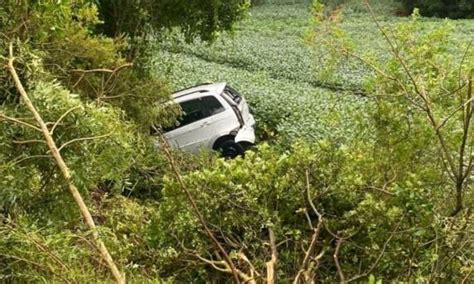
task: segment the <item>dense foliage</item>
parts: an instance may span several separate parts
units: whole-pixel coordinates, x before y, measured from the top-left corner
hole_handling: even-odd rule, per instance
[[[271,254],[269,228],[280,238],[278,276],[283,283],[293,280],[307,251],[298,249],[309,247],[318,219],[309,202],[311,198],[329,224],[341,226],[334,229],[329,225],[319,237],[313,257],[322,256],[312,264],[320,269],[311,272],[318,282],[342,281],[333,254],[340,254],[339,265],[345,280],[370,279],[408,281],[453,281],[469,279],[472,266],[470,253],[457,258],[461,262],[454,262],[453,246],[465,251],[472,245],[472,216],[469,209],[455,218],[448,217],[456,207],[455,187],[443,165],[444,154],[440,154],[438,138],[424,112],[409,104],[404,86],[413,92],[412,84],[369,13],[364,6],[358,3],[322,15],[329,15],[327,27],[315,18],[318,29],[308,35],[304,32],[309,23],[300,16],[306,14],[304,5],[263,6],[253,9],[253,17],[238,27],[234,38],[219,41],[211,47],[198,43],[190,45],[179,39],[161,44],[164,48],[157,57],[172,62],[171,69],[158,68],[168,73],[177,87],[204,81],[229,81],[245,94],[252,106],[258,119],[262,138],[273,137],[272,141],[286,149],[283,153],[271,146],[264,146],[240,161],[218,163],[186,175],[185,179],[209,221],[230,251],[234,251],[236,261],[244,262],[243,253],[263,279]],[[415,17],[409,22],[391,16],[390,21],[398,24],[388,32],[397,41],[406,43],[401,49],[421,86],[431,95],[437,117],[445,118],[458,109],[458,100],[442,95],[451,91],[469,105],[469,77],[473,53],[466,41],[473,24],[466,21],[444,24]],[[155,220],[157,237],[152,239],[153,246],[162,257],[165,274],[173,275],[174,268],[192,270],[209,281],[219,276],[203,269],[219,257],[211,253],[212,245],[204,235],[188,235],[200,227],[189,210],[180,211],[174,204],[185,202],[174,179],[165,187],[161,212],[168,217]],[[454,116],[442,129],[452,150],[448,153],[457,161],[462,133],[462,116]],[[463,180],[463,195],[466,208],[472,208],[472,177]],[[350,51],[387,73],[389,78],[380,75],[362,61],[349,55]],[[397,11],[381,4],[373,7],[378,15],[388,16],[387,10]],[[335,92],[334,84],[316,84],[320,82],[344,82],[345,91]],[[316,143],[311,146],[290,146],[297,138]],[[300,43],[302,39],[311,40],[318,39],[312,51]],[[179,273],[179,281],[191,281],[197,276]],[[305,196],[307,187],[306,172],[309,175],[310,199]],[[174,220],[171,232],[164,229],[169,219]],[[313,55],[322,63],[316,66],[309,64]],[[462,74],[462,89],[458,89],[458,71]],[[253,270],[242,263],[241,268],[249,275]],[[467,146],[472,147],[472,134],[468,134]],[[309,212],[310,224],[305,223],[305,212]],[[390,82],[393,77],[401,78],[397,84]]]
[[[148,178],[151,172],[159,172],[164,163],[148,135],[150,124],[168,124],[177,114],[177,108],[162,108],[163,103],[169,101],[169,91],[165,81],[147,68],[146,54],[126,59],[131,44],[138,45],[139,41],[129,42],[125,39],[108,37],[96,34],[99,22],[97,6],[90,1],[0,1],[0,58],[2,62],[0,73],[0,195],[1,226],[0,253],[0,281],[39,281],[43,279],[89,282],[93,279],[107,279],[108,275],[102,259],[97,255],[91,235],[82,222],[77,209],[66,189],[68,183],[73,183],[80,191],[91,210],[96,223],[100,225],[105,223],[100,202],[105,195],[132,191]],[[62,156],[71,170],[71,180],[64,180],[53,158],[37,123],[15,86],[10,71],[5,68],[9,59],[13,60],[14,67],[30,99],[44,121]],[[124,237],[117,234],[117,226],[107,229],[100,229],[118,260],[117,264],[121,266],[128,263],[123,245]],[[148,46],[140,46],[140,50],[146,50]],[[207,31],[212,33],[214,27],[209,27]],[[55,261],[50,265],[52,254]],[[230,19],[225,28],[230,27]]]
[[[354,280],[374,275],[379,279],[392,279],[425,281],[430,277],[455,279],[463,277],[463,269],[469,269],[469,255],[455,262],[449,262],[432,242],[436,236],[461,241],[465,247],[471,245],[463,231],[449,230],[441,213],[444,209],[442,193],[436,190],[432,185],[441,179],[433,168],[423,168],[415,159],[409,164],[402,165],[387,160],[378,145],[361,143],[348,147],[338,147],[323,140],[313,146],[295,145],[291,150],[281,153],[266,145],[261,146],[256,153],[249,153],[244,160],[239,159],[232,162],[214,161],[208,169],[193,172],[185,177],[186,184],[196,197],[197,202],[223,243],[231,251],[235,252],[235,260],[245,254],[259,274],[256,281],[262,281],[265,276],[265,264],[270,258],[269,230],[273,230],[278,244],[278,280],[285,283],[291,282],[302,267],[302,262],[318,222],[318,217],[311,207],[312,203],[322,215],[324,226],[319,235],[313,256],[322,255],[315,263],[315,280],[323,282],[333,282],[340,281],[332,255],[339,254],[345,276]],[[179,205],[185,202],[176,182],[167,179],[159,214],[154,218],[150,227],[150,248],[154,257],[152,262],[159,263],[166,274],[175,275],[178,282],[194,281],[198,275],[179,273],[175,271],[195,271],[209,281],[220,276],[210,272],[205,273],[206,264],[196,257],[218,260],[212,245],[200,232],[200,226],[187,209]],[[473,230],[466,219],[461,218],[451,225]],[[398,170],[388,177],[379,169],[390,165]],[[447,265],[440,275],[431,274],[433,265]],[[335,251],[339,238],[346,238],[340,252]],[[245,271],[251,271],[243,262],[240,267]]]
[[[408,13],[412,12],[414,8],[419,8],[421,15],[425,16],[442,17],[446,17],[455,19],[462,18],[474,18],[474,3],[469,0],[402,0],[404,7]]]
[[[248,1],[237,0],[227,1],[218,0],[218,1],[203,0],[197,1],[174,0],[148,1],[126,1],[100,0],[98,3],[100,17],[103,23],[99,28],[104,34],[114,37],[125,35],[133,37],[142,36],[148,33],[154,33],[159,32],[163,29],[178,28],[185,36],[189,40],[199,37],[205,40],[215,39],[216,33],[231,29],[235,21],[240,19],[244,16],[246,9],[249,4]]]
[[[421,18],[416,14],[410,19],[394,17],[393,1],[376,1],[371,14],[360,1],[328,1],[330,10],[317,3],[308,11],[308,1],[267,0],[250,10],[251,17],[235,26],[234,34],[223,33],[212,45],[199,39],[189,42],[196,35],[208,40],[244,14],[242,1],[198,1],[188,7],[186,17],[175,10],[162,18],[153,18],[167,9],[168,1],[96,1],[53,2],[27,1],[16,3],[5,1],[0,5],[1,61],[6,62],[10,42],[14,47],[15,65],[32,101],[42,115],[72,172],[72,181],[78,186],[118,267],[126,274],[128,282],[212,283],[231,282],[233,272],[203,226],[203,222],[232,259],[242,282],[272,283],[270,275],[276,275],[276,283],[347,282],[472,282],[474,233],[472,209],[473,201],[473,132],[465,129],[472,119],[472,64],[474,55],[468,41],[474,25],[470,20],[448,21]],[[53,162],[32,117],[17,92],[6,69],[0,69],[0,282],[110,282],[111,278],[66,190],[66,183]],[[147,134],[151,123],[165,124],[174,119],[177,110],[161,108],[172,87],[177,89],[206,81],[226,81],[244,94],[256,116],[260,143],[243,157],[227,161],[207,152],[193,157],[176,151],[168,155],[156,151],[153,140]],[[104,15],[119,3],[129,14],[119,22]],[[431,125],[423,97],[427,102],[438,127]],[[188,196],[193,199],[204,218],[200,222]],[[444,137],[445,152],[438,136]]]

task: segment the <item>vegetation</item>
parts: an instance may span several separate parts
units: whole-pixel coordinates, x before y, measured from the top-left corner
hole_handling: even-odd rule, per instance
[[[472,282],[474,268],[473,183],[474,107],[472,82],[474,51],[469,37],[474,27],[472,20],[443,21],[421,17],[417,11],[408,19],[394,16],[399,7],[392,1],[378,1],[369,7],[359,1],[325,1],[328,6],[307,1],[267,1],[251,8],[249,17],[237,24],[230,33],[223,32],[246,13],[241,1],[209,1],[189,6],[190,18],[170,12],[165,18],[156,16],[167,11],[167,0],[156,4],[139,1],[85,1],[5,3],[0,6],[1,60],[15,67],[0,70],[0,281],[11,282],[119,282],[122,274],[128,282],[247,282],[251,283],[418,282]],[[162,108],[171,90],[207,81],[227,81],[246,96],[256,117],[260,142],[243,157],[227,161],[209,153],[193,156],[163,148],[157,152],[148,133],[150,124],[168,124],[176,118],[177,108]],[[64,190],[77,187],[95,226],[85,223],[68,194]],[[113,278],[110,262],[97,247],[102,240],[121,276]],[[59,164],[47,135],[52,139],[71,174],[69,179]],[[40,132],[37,118],[24,98],[28,97],[44,122],[46,131]],[[11,71],[16,71],[27,96],[20,93]],[[127,9],[113,17],[106,13],[119,4]]]
[[[402,0],[405,10],[411,13],[414,8],[419,8],[422,15],[424,16],[447,17],[456,19],[461,18],[474,18],[474,2],[467,0],[457,0],[453,1],[437,0]]]
[[[100,236],[108,231],[95,226],[104,223],[100,218],[100,199],[108,192],[119,192],[129,188],[131,176],[142,176],[142,172],[162,165],[147,134],[151,125],[155,123],[165,124],[174,120],[177,110],[172,108],[162,109],[161,104],[169,100],[169,93],[165,82],[147,70],[145,53],[133,56],[134,62],[128,62],[124,55],[129,49],[128,43],[138,45],[139,41],[129,42],[120,38],[111,38],[94,34],[95,28],[99,23],[97,6],[88,1],[61,2],[27,1],[19,3],[3,1],[0,9],[1,59],[8,68],[1,69],[0,156],[2,162],[0,168],[1,182],[2,236],[0,248],[2,278],[6,281],[37,281],[45,277],[63,281],[90,282],[90,279],[106,279],[105,269],[109,268],[117,282],[124,283],[123,275],[116,267],[121,267],[125,258],[114,261],[107,248],[126,239],[116,236],[112,228],[109,237]],[[77,247],[77,255],[61,255],[71,246]],[[38,228],[36,236],[25,238],[24,234],[34,227]],[[70,197],[64,194],[65,187],[69,189],[77,207],[71,206]],[[40,253],[31,260],[30,254],[36,255],[32,245]],[[209,27],[205,32],[214,33],[213,27]],[[147,46],[137,46],[141,50],[146,50]],[[80,209],[81,215],[77,215],[76,208]],[[49,265],[52,256],[55,264]],[[232,20],[228,20],[227,25],[228,29]],[[101,252],[96,257],[96,248]],[[79,216],[84,219],[84,227]],[[100,269],[93,268],[99,264]]]
[[[180,1],[120,1],[102,0],[98,2],[100,17],[103,22],[99,29],[107,35],[114,37],[123,35],[127,35],[133,38],[138,36],[141,37],[148,33],[162,32],[162,29],[179,28],[186,38],[189,40],[199,37],[205,40],[213,39],[216,35],[219,32],[231,29],[234,22],[242,18],[250,2],[237,0],[227,1],[220,0],[216,1],[203,0],[191,2],[182,0]]]

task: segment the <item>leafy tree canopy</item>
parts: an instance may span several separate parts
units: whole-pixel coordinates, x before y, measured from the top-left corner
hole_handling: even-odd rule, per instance
[[[98,30],[109,36],[115,37],[124,34],[128,35],[132,37],[143,35],[148,30],[158,31],[162,29],[179,28],[185,35],[188,40],[198,37],[205,40],[209,40],[214,38],[217,32],[231,29],[234,22],[242,18],[249,5],[249,1],[237,0],[195,0],[191,1],[183,0],[162,0],[158,1],[148,0],[144,1],[136,0],[129,1],[125,0],[99,0],[98,5],[101,19],[103,23]]]

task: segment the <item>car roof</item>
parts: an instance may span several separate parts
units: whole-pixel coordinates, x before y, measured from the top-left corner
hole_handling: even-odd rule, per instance
[[[208,93],[221,94],[225,88],[227,84],[228,83],[222,82],[218,82],[220,83],[204,84],[203,84],[180,90],[172,94],[172,96],[174,99],[188,95],[198,93]]]

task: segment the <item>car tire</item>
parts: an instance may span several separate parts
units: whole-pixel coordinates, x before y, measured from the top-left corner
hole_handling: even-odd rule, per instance
[[[223,141],[215,148],[220,152],[220,153],[222,157],[229,159],[232,159],[237,157],[238,156],[243,156],[245,151],[244,147],[232,139],[228,139]]]

